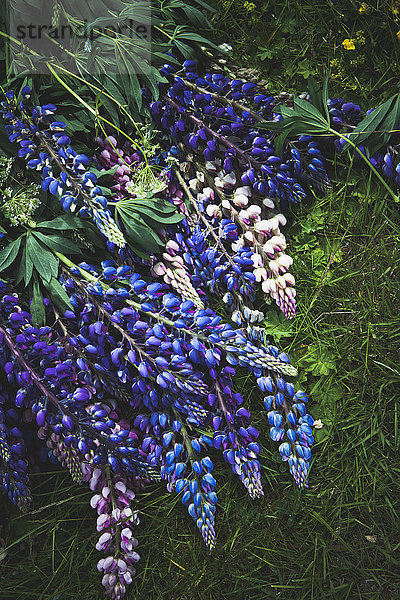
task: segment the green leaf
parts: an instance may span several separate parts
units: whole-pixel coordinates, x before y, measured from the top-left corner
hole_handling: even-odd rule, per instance
[[[121,212],[116,212],[117,225],[120,218],[126,230],[126,235],[129,241],[131,241],[140,248],[144,249],[147,253],[152,252],[157,252],[161,245],[161,241],[151,228],[144,224],[143,221],[138,213],[130,212],[129,216]]]
[[[40,290],[40,286],[37,278],[35,277],[33,284],[33,292],[32,301],[30,305],[30,313],[31,311],[33,325],[38,326],[42,326],[45,322],[45,308],[43,302],[43,298],[42,294]]]
[[[60,230],[79,229],[87,227],[85,221],[78,217],[70,213],[66,213],[66,214],[49,221],[43,221],[37,224],[37,228],[51,229]]]
[[[51,299],[58,308],[64,312],[68,309],[73,309],[72,305],[67,294],[65,290],[56,277],[52,277],[49,282],[44,282],[44,284],[49,293]]]
[[[368,141],[368,149],[371,155],[379,150],[382,146],[386,146],[400,120],[400,95],[398,95],[391,110],[382,123],[380,127],[381,132],[377,132],[371,135]]]
[[[140,111],[142,107],[143,96],[142,95],[142,89],[139,81],[136,75],[130,77],[130,85],[128,97],[132,97],[134,101],[134,105],[136,106],[138,111]],[[158,96],[158,89],[157,94]]]
[[[17,285],[24,279],[26,271],[26,245],[24,245],[23,248],[21,259],[20,261],[16,279],[15,282]]]
[[[376,140],[383,140],[384,137],[381,131],[376,131],[382,129],[382,125],[394,107],[395,103],[399,99],[399,94],[397,94],[375,109],[360,122],[357,126],[348,136],[354,143],[368,145],[368,141],[373,134],[378,134],[378,138],[375,137],[375,144],[380,142]],[[348,147],[347,143],[344,148]]]
[[[328,375],[330,371],[336,372],[337,369],[335,360],[335,356],[328,347],[310,345],[307,350],[307,353],[299,359],[298,363],[301,368],[308,372],[310,372],[314,375],[318,376],[323,375]]]
[[[59,252],[73,254],[81,254],[81,245],[69,239],[57,234],[52,234],[44,235],[38,231],[32,231],[32,235],[33,235],[42,242],[49,248],[54,251]]]
[[[329,94],[328,89],[330,73],[331,73],[329,69],[328,71],[325,78],[322,91],[322,103],[326,119],[329,125],[330,122],[330,117],[328,103],[328,96]]]
[[[52,277],[56,277],[58,273],[58,261],[52,253],[52,252],[39,242],[32,235],[27,237],[27,246],[26,244],[27,261],[30,260],[41,277],[43,278],[44,282],[49,282]]]
[[[112,177],[115,173],[118,167],[118,165],[116,166],[104,171],[100,171],[94,168],[89,171],[94,174],[97,178],[98,181],[103,178],[108,177]]]
[[[0,272],[4,270],[13,263],[17,256],[19,251],[23,236],[20,236],[15,240],[11,242],[0,252]]]
[[[323,115],[323,113],[328,124],[330,121],[329,109],[327,104],[328,96],[328,87],[330,72],[328,71],[324,81],[322,90],[314,77],[308,77],[308,90],[311,98],[311,102],[314,107]]]
[[[308,101],[294,97],[294,110],[300,118],[303,117],[311,123],[315,123],[316,126],[320,125],[319,126],[328,130],[330,126],[329,120],[325,119],[321,112],[311,103]]]
[[[156,229],[160,228],[164,225],[180,223],[183,220],[184,216],[178,213],[175,207],[171,203],[157,199],[135,199],[130,199],[123,202],[122,206],[118,202],[118,210],[124,212],[128,217],[131,212],[140,214],[146,222]]]
[[[324,109],[323,104],[322,95],[322,91],[318,83],[315,78],[311,76],[308,79],[308,89],[311,99],[312,104],[322,113]]]
[[[265,334],[267,337],[272,336],[273,340],[277,343],[279,342],[281,338],[293,337],[295,333],[293,321],[288,320],[280,313],[272,310],[268,312],[267,320],[263,322]]]

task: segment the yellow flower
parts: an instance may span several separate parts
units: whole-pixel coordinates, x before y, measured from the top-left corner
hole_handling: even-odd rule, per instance
[[[359,9],[359,13],[362,14],[367,14],[370,10],[370,8],[367,3],[363,2],[360,6]]]
[[[355,48],[356,48],[353,40],[351,39],[346,38],[342,43],[342,44],[346,50],[355,50]]]
[[[399,30],[396,34],[397,37],[400,41],[400,32]]]
[[[246,1],[245,3],[244,1],[244,8],[249,12],[251,12],[255,10],[256,9],[256,5],[254,3]]]

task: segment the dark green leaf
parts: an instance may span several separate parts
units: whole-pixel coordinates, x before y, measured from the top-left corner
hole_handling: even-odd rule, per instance
[[[318,83],[315,78],[311,76],[308,79],[308,89],[311,99],[312,104],[317,108],[319,112],[323,112],[324,108],[323,104],[322,91]]]
[[[328,123],[330,123],[330,117],[328,103],[328,88],[329,82],[330,72],[328,69],[328,71],[325,78],[322,91],[322,99],[323,111],[319,111],[325,113],[325,117]]]
[[[43,298],[42,294],[40,290],[40,286],[37,278],[35,277],[33,284],[33,292],[32,301],[30,305],[30,313],[31,311],[33,325],[38,326],[42,326],[45,322],[45,308],[43,302]]]
[[[383,122],[391,111],[395,103],[395,99],[397,99],[400,95],[395,95],[378,107],[373,110],[370,114],[365,117],[349,135],[350,139],[355,143],[368,145],[369,138],[380,129]],[[343,147],[347,149],[347,144]]]
[[[305,100],[294,97],[294,110],[301,119],[303,117],[316,125],[320,127],[325,128],[325,130],[329,129],[330,123],[324,117],[319,110],[315,107],[309,102]]]
[[[49,282],[51,278],[57,276],[58,272],[58,262],[53,253],[31,235],[27,237],[26,254],[27,252],[27,262],[32,261],[33,265],[45,282]]]
[[[373,154],[382,148],[382,146],[386,146],[393,134],[393,130],[398,126],[400,119],[400,95],[398,95],[395,100],[393,107],[380,125],[380,130],[370,136],[367,141],[369,153]]]
[[[98,181],[102,178],[108,177],[112,177],[115,173],[118,167],[118,165],[116,166],[104,171],[100,171],[94,168],[89,171],[95,175],[96,175]]]
[[[19,266],[15,283],[18,284],[24,279],[26,271],[26,245],[23,246],[23,247],[21,259],[19,263]]]
[[[37,224],[38,228],[50,229],[59,230],[79,229],[87,227],[85,221],[78,217],[70,213],[66,213],[66,214],[49,221],[43,221]]]
[[[49,293],[51,299],[58,308],[65,312],[65,310],[73,308],[70,301],[68,296],[65,290],[56,277],[52,277],[49,282],[44,282],[44,284]]]
[[[130,212],[128,217],[123,213],[116,213],[121,220],[126,230],[126,235],[129,241],[133,241],[133,244],[143,249],[147,252],[157,252],[161,243],[161,241],[151,228],[148,227],[143,221],[138,213]]]
[[[13,241],[1,251],[0,256],[0,272],[4,270],[13,263],[17,256],[19,251],[23,236],[19,236],[16,240]]]
[[[44,235],[38,231],[33,231],[32,234],[42,242],[49,248],[54,251],[63,253],[76,254],[81,254],[81,245],[69,239],[57,234],[52,234]]]

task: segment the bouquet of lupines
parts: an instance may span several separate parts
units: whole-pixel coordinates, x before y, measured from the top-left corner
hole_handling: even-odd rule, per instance
[[[3,159],[0,198],[1,230],[0,269],[5,280],[0,282],[0,476],[3,491],[22,509],[30,502],[29,473],[42,460],[58,460],[77,481],[86,481],[95,494],[90,503],[97,512],[98,550],[104,553],[98,564],[108,596],[122,598],[135,573],[138,515],[134,492],[151,480],[165,480],[168,491],[179,494],[209,549],[215,546],[215,516],[218,499],[212,464],[220,453],[254,499],[263,494],[258,454],[262,451],[249,409],[235,386],[236,369],[246,369],[261,389],[270,438],[279,443],[279,452],[300,488],[307,485],[313,439],[313,419],[307,412],[307,395],[295,389],[296,370],[287,355],[265,341],[262,326],[265,295],[270,295],[288,318],[295,314],[294,278],[288,271],[292,261],[285,253],[286,241],[281,231],[288,202],[302,200],[307,184],[325,190],[330,188],[320,144],[305,134],[287,144],[279,157],[276,135],[260,126],[265,122],[277,123],[281,118],[275,98],[258,92],[252,83],[229,79],[219,72],[199,77],[194,61],[186,61],[180,76],[167,64],[163,69],[171,84],[161,86],[161,100],[155,102],[142,90],[157,129],[151,139],[141,126],[125,141],[111,133],[97,138],[98,152],[92,157],[75,150],[54,105],[32,106],[29,87],[22,88],[20,101],[9,91],[1,110],[9,140],[19,144],[18,158],[43,179],[17,190],[12,175],[13,159]],[[363,119],[358,107],[336,99],[328,103],[333,125],[345,133]],[[230,322],[225,322],[212,306],[219,299],[230,309]],[[386,176],[394,173],[386,154],[382,160]]]
[[[270,226],[254,227],[262,221],[254,214],[246,231],[254,231],[253,241],[233,215],[211,214],[209,202],[190,193],[193,187],[185,172],[175,168],[169,159],[175,152],[145,151],[156,146],[139,133],[124,144],[111,135],[97,140],[101,147],[97,159],[75,151],[53,104],[32,107],[29,88],[23,87],[19,102],[10,91],[3,105],[3,118],[9,139],[21,146],[17,156],[42,178],[38,206],[17,190],[8,164],[1,192],[3,233],[0,266],[2,274],[0,307],[1,371],[0,441],[2,490],[21,508],[30,502],[29,469],[50,456],[68,469],[75,481],[87,481],[95,494],[90,504],[97,510],[98,550],[105,553],[98,564],[108,596],[120,599],[135,573],[138,517],[134,492],[149,480],[165,479],[169,491],[179,494],[209,549],[215,546],[215,518],[218,491],[212,464],[219,453],[254,499],[262,495],[259,432],[251,423],[251,415],[233,381],[237,369],[246,369],[255,379],[262,394],[271,438],[279,443],[279,451],[299,486],[307,485],[311,454],[313,418],[306,411],[307,396],[290,381],[297,374],[288,356],[273,345],[265,345],[259,322],[263,314],[252,306],[257,294],[257,271],[264,268],[257,258],[259,246],[269,244],[278,265],[285,266],[280,224],[284,224],[283,214],[270,215]],[[222,298],[233,309],[231,325],[212,309],[212,297]],[[19,197],[19,221],[10,219],[10,206]],[[27,426],[37,431],[37,443],[24,434]],[[91,262],[73,259],[84,251],[93,258]],[[107,178],[115,177],[107,188],[103,184]],[[209,200],[217,201],[212,186]],[[247,184],[242,196],[252,194]]]

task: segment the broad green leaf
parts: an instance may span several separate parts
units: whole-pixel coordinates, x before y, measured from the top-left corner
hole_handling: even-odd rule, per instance
[[[380,130],[383,122],[391,111],[395,102],[395,98],[397,99],[400,95],[392,96],[392,97],[384,103],[375,109],[360,122],[357,126],[348,136],[354,143],[361,144],[363,143],[368,145],[368,139],[375,133],[379,133],[375,130]],[[347,149],[347,144],[343,147]]]
[[[16,240],[13,241],[0,252],[0,272],[4,270],[13,263],[17,256],[19,251],[23,236],[19,236]]]
[[[326,128],[324,129],[329,129],[330,123],[324,117],[319,110],[315,107],[309,102],[305,100],[294,97],[294,111],[301,117],[303,116],[312,123],[314,123],[318,126]]]
[[[161,243],[161,241],[151,228],[144,224],[139,214],[135,213],[130,213],[128,218],[123,213],[118,215],[126,229],[126,233],[129,240],[132,240],[134,244],[142,248],[148,252],[157,252]]]
[[[74,254],[81,254],[81,245],[69,239],[57,234],[52,234],[44,235],[38,231],[33,231],[32,234],[49,248],[54,251],[65,253]]]
[[[116,166],[104,171],[100,171],[94,168],[89,171],[94,174],[97,178],[98,181],[102,178],[106,177],[110,177],[114,175],[118,167],[118,165]]]
[[[24,279],[26,271],[26,245],[24,245],[23,248],[18,270],[17,275],[15,282],[17,285]]]
[[[329,124],[330,120],[329,109],[327,104],[328,96],[328,89],[329,77],[330,73],[328,72],[326,76],[324,82],[322,90],[314,77],[308,77],[308,89],[310,94],[311,100],[312,105],[323,115]]]
[[[58,272],[58,262],[52,252],[39,242],[32,236],[28,236],[26,249],[27,255],[34,265],[36,270],[45,282],[49,282],[53,276],[57,276]]]
[[[308,78],[308,89],[311,99],[312,104],[322,113],[324,109],[323,106],[322,91],[318,83],[315,78],[312,76]]]
[[[325,117],[328,123],[330,123],[330,117],[328,103],[328,89],[330,73],[330,69],[328,71],[325,78],[322,91],[322,103],[325,115]]]
[[[158,215],[150,210],[142,209],[140,212],[140,214],[147,223],[154,226],[156,228],[162,228],[159,226],[178,223],[182,221],[184,217],[183,215],[176,213],[169,216],[164,216]]]
[[[44,284],[49,293],[50,297],[54,304],[64,312],[68,309],[72,309],[73,308],[70,301],[68,296],[65,290],[56,277],[52,277],[49,282],[44,282]]]
[[[400,120],[400,95],[398,95],[395,100],[393,107],[380,126],[380,130],[371,135],[367,141],[369,153],[374,154],[376,152],[383,146],[387,145],[395,129],[398,125]]]
[[[54,219],[49,221],[43,221],[37,224],[37,228],[52,229],[57,230],[80,229],[86,227],[86,222],[80,218],[70,213],[65,214]]]
[[[30,306],[30,313],[31,311],[33,325],[38,326],[42,326],[45,322],[45,308],[43,302],[43,298],[42,294],[40,290],[40,286],[37,278],[35,277],[33,284],[33,293],[32,300]]]

